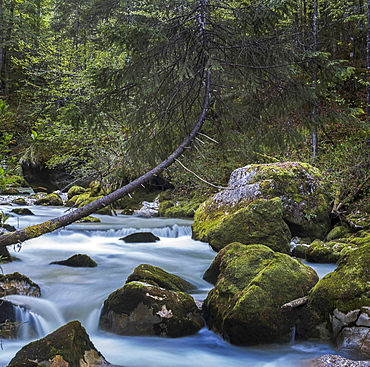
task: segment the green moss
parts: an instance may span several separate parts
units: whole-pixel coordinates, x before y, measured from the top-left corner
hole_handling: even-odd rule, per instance
[[[327,234],[326,239],[326,241],[330,241],[345,237],[349,237],[350,235],[350,231],[348,226],[344,225],[340,225],[335,227]]]
[[[167,201],[160,203],[159,212],[159,216],[178,218],[190,218],[194,217],[194,215],[199,206],[203,202],[199,200],[182,200],[174,202],[175,201]]]
[[[81,218],[78,222],[85,223],[97,223],[102,221],[98,218],[92,216],[89,216]]]
[[[289,252],[289,243],[291,238],[291,234],[288,227],[282,218],[282,207],[280,198],[275,198],[270,200],[260,199],[255,200],[245,208],[241,209],[232,215],[227,216],[215,227],[210,230],[208,234],[209,243],[214,250],[218,251],[223,247],[232,242],[240,242],[246,245],[255,244],[262,244],[267,246],[276,251],[285,252]]]
[[[192,284],[181,278],[173,274],[169,273],[158,267],[146,264],[142,264],[135,268],[133,273],[128,277],[126,283],[134,281],[138,281],[158,286],[165,289],[184,292],[188,291],[195,288]]]
[[[17,198],[12,200],[12,204],[21,205],[27,205],[27,203],[25,199],[23,198]]]
[[[217,210],[209,210],[208,206],[212,201],[212,199],[208,199],[208,200],[199,206],[194,215],[194,222],[192,226],[192,238],[201,241],[208,242],[208,235],[210,231],[220,223],[222,222],[226,215],[224,211],[219,209]]]
[[[63,202],[61,198],[58,194],[54,193],[53,193],[46,195],[35,201],[35,205],[42,205],[47,206],[45,205],[56,206],[62,206],[63,204]]]
[[[86,191],[86,189],[80,186],[74,185],[68,191],[67,195],[69,200],[75,196],[78,195],[84,194]]]

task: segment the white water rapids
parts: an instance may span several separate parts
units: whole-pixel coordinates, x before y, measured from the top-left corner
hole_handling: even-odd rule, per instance
[[[41,287],[42,298],[36,298],[21,296],[8,296],[9,300],[27,305],[31,313],[18,316],[29,322],[24,325],[35,324],[39,334],[38,338],[51,332],[68,321],[79,319],[86,329],[94,345],[110,363],[128,367],[237,367],[241,366],[254,367],[281,367],[298,366],[307,359],[334,352],[329,345],[316,342],[294,342],[283,345],[268,345],[253,347],[238,347],[230,345],[219,336],[205,328],[195,335],[176,339],[153,337],[130,337],[118,336],[100,331],[97,326],[101,306],[110,293],[123,286],[128,276],[137,265],[145,263],[160,267],[189,281],[198,288],[191,293],[196,300],[203,300],[212,286],[201,278],[216,255],[208,245],[191,239],[190,221],[175,219],[143,218],[119,215],[115,217],[109,216],[93,215],[102,219],[101,223],[74,224],[50,234],[28,241],[22,245],[20,250],[9,247],[12,255],[18,257],[20,261],[1,265],[4,274],[17,271],[27,276]],[[14,216],[6,222],[20,229],[63,214],[66,208],[31,206],[35,216]],[[20,348],[29,342],[31,337],[26,328],[22,333],[22,338],[14,341],[3,340],[0,352],[0,367],[5,367]],[[77,253],[87,254],[97,262],[98,266],[94,268],[74,268],[57,265],[49,265],[51,261],[63,260]],[[137,231],[151,231],[161,238],[159,242],[153,243],[128,244],[118,238]],[[321,276],[335,268],[331,265],[314,266]],[[3,205],[0,210],[7,213],[14,207]]]

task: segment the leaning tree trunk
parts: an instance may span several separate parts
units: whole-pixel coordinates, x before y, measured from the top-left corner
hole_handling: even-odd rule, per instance
[[[180,144],[176,150],[157,166],[151,170],[125,186],[93,202],[75,210],[67,214],[42,223],[0,236],[0,247],[21,243],[25,241],[53,231],[59,228],[66,226],[107,206],[129,193],[133,191],[145,183],[171,165],[185,150],[194,139],[200,130],[205,120],[210,101],[210,87],[211,83],[210,79],[211,71],[205,71],[205,96],[202,111],[198,120],[187,138]]]

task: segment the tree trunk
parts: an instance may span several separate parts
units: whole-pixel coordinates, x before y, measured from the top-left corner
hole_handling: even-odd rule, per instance
[[[367,5],[367,84],[368,82],[367,89],[367,113],[368,121],[369,123],[370,117],[370,68],[370,0],[368,0]]]
[[[53,231],[57,229],[68,225],[84,217],[89,215],[121,198],[125,195],[133,191],[145,183],[171,165],[185,150],[194,139],[200,130],[206,118],[210,101],[211,71],[204,71],[205,92],[203,107],[202,111],[198,120],[190,134],[178,147],[173,153],[153,169],[127,185],[89,204],[75,210],[67,214],[57,218],[13,232],[0,236],[0,247],[21,243],[25,241]]]
[[[313,123],[312,132],[312,156],[314,160],[317,156],[318,152],[317,127],[317,120],[318,108],[317,97],[315,94],[314,99],[314,105],[312,115],[312,125]],[[318,32],[318,0],[314,0],[313,7],[313,53],[317,52],[318,48],[318,42],[317,38]],[[314,66],[313,75],[314,92],[316,95],[317,81],[317,65]]]

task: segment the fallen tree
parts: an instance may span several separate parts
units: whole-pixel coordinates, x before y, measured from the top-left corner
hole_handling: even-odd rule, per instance
[[[9,233],[0,236],[0,247],[22,243],[27,240],[49,233],[66,226],[107,206],[143,185],[155,176],[161,173],[179,158],[185,150],[192,142],[200,131],[206,118],[210,102],[211,71],[204,71],[205,87],[203,108],[198,120],[187,138],[178,146],[176,150],[163,161],[151,170],[130,183],[115,191],[91,203],[76,209],[64,215],[24,229]]]

